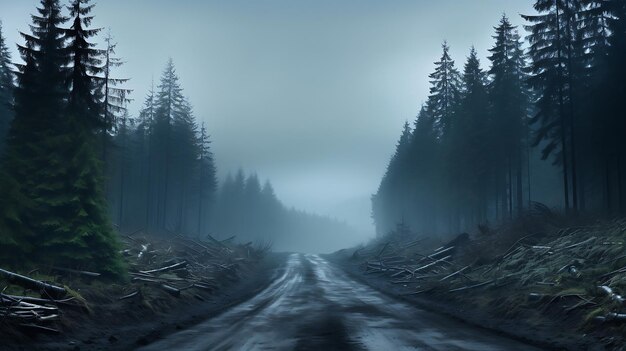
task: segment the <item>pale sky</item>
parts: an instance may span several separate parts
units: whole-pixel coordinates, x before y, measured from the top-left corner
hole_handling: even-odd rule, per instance
[[[413,121],[428,93],[428,76],[441,53],[441,43],[446,39],[460,70],[472,44],[476,47],[486,68],[487,49],[492,46],[493,28],[505,11],[515,25],[523,25],[519,13],[532,14],[532,0],[423,0],[403,1],[361,0],[232,0],[212,1],[190,0],[101,0],[96,2],[94,26],[109,28],[118,43],[118,54],[127,62],[117,75],[131,80],[127,87],[134,89],[131,112],[138,112],[154,76],[156,83],[168,57],[173,57],[183,88],[194,106],[199,122],[204,121],[211,134],[220,177],[240,167],[271,180],[279,197],[286,205],[345,220],[369,237],[372,232],[369,197],[376,191],[405,120]],[[0,0],[0,16],[7,41],[15,53],[15,43],[21,41],[17,30],[26,31],[38,0]]]

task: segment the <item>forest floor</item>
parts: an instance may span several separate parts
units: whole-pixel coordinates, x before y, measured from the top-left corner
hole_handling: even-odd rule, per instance
[[[279,254],[267,254],[267,248],[255,248],[250,245],[236,245],[226,241],[202,241],[180,237],[168,240],[156,239],[144,236],[127,237],[124,253],[129,266],[130,276],[127,282],[102,282],[96,277],[87,277],[75,271],[71,274],[35,273],[30,276],[65,287],[72,301],[65,303],[50,303],[41,305],[58,307],[59,316],[52,321],[42,320],[34,322],[49,330],[21,327],[9,319],[0,318],[0,338],[3,350],[130,350],[153,342],[217,314],[255,295],[270,284],[280,263],[285,260]],[[1,286],[9,286],[3,292],[4,296],[34,296],[32,292],[7,284],[0,279]]]
[[[626,305],[621,294],[626,293],[626,220],[596,221],[580,218],[575,220],[556,215],[546,209],[540,209],[539,213],[531,213],[520,220],[497,229],[482,227],[471,235],[463,234],[448,242],[439,239],[417,238],[400,225],[398,230],[361,247],[340,251],[326,257],[340,266],[352,277],[378,290],[414,304],[424,309],[454,317],[470,324],[483,327],[547,349],[562,350],[624,350],[626,339]]]

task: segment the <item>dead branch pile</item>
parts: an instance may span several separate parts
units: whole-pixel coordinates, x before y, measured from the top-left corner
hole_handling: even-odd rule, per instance
[[[59,304],[66,304],[71,305],[72,298],[60,300],[42,299],[20,296],[7,295],[2,293],[0,296],[0,318],[3,322],[38,332],[53,333],[59,333],[59,330],[51,323],[60,320],[60,315]]]
[[[449,243],[434,250],[423,252],[418,240],[398,241],[380,241],[368,247],[359,249],[351,256],[361,261],[366,274],[377,274],[387,278],[391,283],[405,287],[408,294],[420,294],[430,292],[446,299],[471,299],[476,296],[493,294],[502,300],[503,309],[510,303],[510,312],[521,305],[541,310],[559,308],[566,313],[577,309],[588,315],[587,321],[614,322],[626,322],[626,306],[622,294],[626,293],[626,220],[615,220],[590,226],[565,228],[545,236],[540,240],[530,235],[521,238],[516,243],[486,264],[477,260],[468,263],[467,257],[461,257],[461,253],[471,245],[474,252],[481,250],[479,242],[462,240],[461,236]]]
[[[234,237],[223,240],[218,240],[209,235],[203,239],[174,235],[169,238],[154,238],[138,233],[123,237],[124,248],[122,253],[129,267],[130,282],[121,287],[115,284],[106,291],[99,291],[108,288],[101,285],[94,287],[82,280],[86,278],[90,282],[100,277],[99,273],[59,267],[42,267],[37,271],[49,273],[51,277],[62,279],[69,286],[81,286],[80,293],[92,296],[103,296],[112,297],[106,301],[122,301],[129,304],[134,300],[145,300],[147,296],[159,298],[185,298],[190,297],[205,300],[206,295],[212,293],[226,283],[239,279],[240,268],[261,258],[269,249],[269,245],[254,246],[251,242],[243,245],[233,243]],[[64,310],[70,308],[87,312],[89,301],[71,296],[67,288],[55,283],[42,281],[6,270],[0,269],[0,281],[7,284],[0,294],[0,324],[39,333],[60,333],[60,322]],[[22,290],[24,296],[12,295],[4,292],[9,288]]]
[[[169,239],[160,240],[148,239],[144,236],[126,236],[124,239],[128,248],[122,251],[129,264],[133,290],[119,299],[125,299],[137,296],[141,286],[150,286],[161,290],[176,297],[180,297],[182,291],[191,290],[196,298],[203,299],[195,292],[200,291],[212,292],[225,282],[237,280],[239,276],[239,266],[243,263],[256,259],[270,248],[267,245],[263,247],[253,247],[251,242],[244,245],[233,245],[233,237],[223,240],[218,240],[209,235],[203,240],[176,235]]]

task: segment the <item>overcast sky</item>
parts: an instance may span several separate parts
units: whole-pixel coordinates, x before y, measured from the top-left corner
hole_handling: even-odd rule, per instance
[[[405,120],[412,121],[428,94],[428,76],[440,55],[442,41],[447,39],[458,68],[462,66],[471,45],[475,46],[486,66],[487,49],[492,45],[493,29],[504,11],[517,26],[522,24],[519,13],[532,13],[532,0],[424,0],[402,1],[363,0],[231,0],[215,1],[193,0],[99,0],[95,9],[95,26],[109,28],[118,43],[118,53],[127,63],[119,72],[119,76],[132,78],[128,86],[134,90],[131,111],[136,114],[154,78],[156,82],[168,57],[173,58],[184,89],[194,106],[198,120],[205,122],[212,136],[213,148],[221,176],[240,167],[272,181],[278,195],[287,205],[346,220],[369,236],[372,232],[369,197],[377,188]],[[0,18],[4,24],[4,34],[12,48],[20,40],[18,30],[26,31],[38,0],[0,0]]]

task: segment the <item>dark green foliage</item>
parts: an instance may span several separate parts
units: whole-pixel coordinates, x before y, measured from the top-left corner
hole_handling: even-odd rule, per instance
[[[485,219],[488,215],[489,181],[491,177],[491,168],[489,130],[489,103],[486,82],[486,74],[481,70],[476,51],[472,48],[462,76],[459,75],[449,54],[449,47],[444,42],[442,58],[435,65],[435,71],[431,76],[431,93],[427,103],[420,111],[413,132],[406,124],[394,155],[377,192],[372,198],[374,219],[379,233],[385,233],[395,228],[397,223],[402,222],[421,232],[443,232],[469,226]]]
[[[67,223],[62,223],[57,216],[70,199],[63,194],[66,189],[65,175],[69,171],[65,156],[66,146],[69,142],[67,131],[68,124],[62,117],[65,103],[66,83],[65,75],[68,59],[64,51],[64,32],[60,27],[66,20],[61,14],[61,8],[58,1],[43,0],[37,14],[33,16],[32,34],[21,33],[27,43],[19,49],[25,64],[19,65],[18,84],[15,90],[15,117],[9,132],[6,157],[3,163],[3,185],[12,187],[3,189],[4,202],[12,211],[3,211],[5,225],[9,230],[5,235],[12,236],[12,241],[27,244],[19,246],[22,258],[27,253],[31,254],[29,260],[43,261],[49,258],[42,255],[45,241],[53,240],[57,234],[68,230]]]
[[[72,64],[68,76],[70,91],[68,102],[68,108],[71,114],[78,119],[78,123],[82,124],[81,129],[86,129],[93,132],[102,126],[101,114],[101,105],[94,94],[97,87],[95,75],[101,73],[101,51],[94,48],[95,44],[89,42],[88,40],[96,35],[101,30],[97,29],[87,29],[93,18],[89,15],[94,6],[89,4],[90,0],[73,0],[69,6],[70,14],[73,19],[71,28],[65,31],[68,42],[68,49]]]
[[[168,60],[157,91],[150,90],[138,118],[129,123],[125,117],[116,117],[118,122],[115,129],[114,146],[108,158],[109,181],[107,189],[109,200],[115,209],[113,215],[121,231],[147,230],[152,233],[168,235],[172,232],[197,235],[208,233],[217,186],[216,173],[208,132],[204,127],[198,128],[190,102],[185,98],[172,60]]]
[[[451,127],[449,140],[447,142],[447,159],[450,160],[447,171],[449,184],[454,187],[451,196],[450,203],[457,207],[455,211],[462,216],[462,221],[470,223],[477,223],[487,218],[487,199],[488,183],[490,168],[489,160],[491,146],[489,142],[489,104],[486,86],[486,74],[481,70],[476,51],[473,47],[464,68],[462,80],[463,92],[454,123]]]
[[[20,66],[18,84],[15,95],[15,118],[9,134],[6,157],[4,161],[3,192],[7,198],[2,200],[11,210],[4,211],[3,226],[7,228],[12,241],[19,243],[22,254],[13,257],[27,256],[29,262],[100,271],[111,276],[121,276],[124,270],[118,251],[117,239],[110,226],[101,187],[102,182],[99,162],[95,156],[93,135],[99,115],[99,105],[93,95],[96,86],[90,73],[96,70],[98,52],[90,49],[91,45],[86,41],[94,32],[80,27],[88,24],[89,18],[81,18],[91,8],[82,6],[86,1],[74,1],[71,13],[75,17],[74,26],[66,31],[60,27],[68,20],[61,15],[61,7],[57,0],[43,0],[37,14],[33,17],[32,34],[22,34],[27,43],[19,49],[25,64]],[[65,44],[66,38],[71,44],[68,48]]]
[[[429,112],[435,120],[440,136],[446,135],[452,121],[454,112],[457,106],[460,94],[460,89],[459,74],[454,65],[454,60],[451,59],[449,53],[449,47],[445,41],[442,45],[443,52],[440,60],[435,63],[435,71],[429,76],[431,80],[430,93],[427,104]]]
[[[496,197],[496,211],[502,217],[512,218],[515,206],[518,213],[522,211],[524,200],[522,185],[522,178],[526,162],[524,150],[527,142],[528,132],[527,120],[529,105],[529,94],[525,84],[526,77],[525,70],[525,61],[521,41],[515,26],[512,25],[507,17],[503,16],[499,24],[496,28],[495,43],[490,52],[491,67],[489,71],[489,102],[491,110],[491,119],[488,133],[485,137],[487,146],[485,151],[490,153],[490,164]]]
[[[532,74],[529,80],[530,85],[539,92],[536,104],[536,115],[531,119],[531,123],[538,125],[534,146],[545,142],[542,152],[544,160],[554,154],[556,163],[561,165],[563,170],[564,204],[566,211],[570,209],[570,194],[574,211],[578,208],[577,164],[579,160],[576,151],[576,137],[579,127],[575,104],[578,96],[583,90],[578,78],[582,77],[584,47],[578,19],[582,6],[580,0],[537,0],[534,7],[540,14],[522,17],[532,24],[527,27],[530,32],[528,37],[530,44],[529,54],[532,60]]]
[[[13,117],[13,93],[14,85],[13,74],[11,68],[11,58],[9,50],[6,44],[2,28],[2,24],[0,21],[0,154],[3,153],[5,141],[11,121]]]
[[[410,151],[400,153],[398,149],[373,199],[373,216],[380,234],[393,229],[396,223],[406,223],[417,230],[433,233],[470,230],[479,223],[507,220],[520,213],[531,200],[531,179],[545,182],[546,165],[535,165],[538,174],[533,177],[530,165],[535,153],[531,146],[541,149],[542,159],[552,158],[562,172],[563,200],[565,210],[599,212],[610,215],[624,212],[624,180],[623,164],[626,147],[623,136],[626,131],[623,109],[626,93],[626,2],[619,0],[536,0],[534,6],[538,14],[521,16],[527,20],[530,65],[527,67],[520,37],[508,18],[503,17],[497,27],[489,58],[491,66],[486,75],[481,71],[475,50],[469,55],[459,89],[454,89],[455,71],[445,43],[444,53],[431,77],[431,93],[409,137],[405,129],[401,140],[410,140]]]

